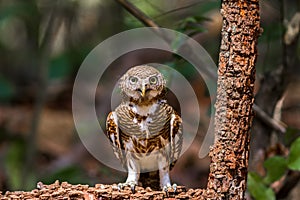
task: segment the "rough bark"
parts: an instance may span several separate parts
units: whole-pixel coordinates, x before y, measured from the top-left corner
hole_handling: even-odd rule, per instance
[[[255,63],[257,55],[257,51],[256,46],[258,37],[260,33],[260,27],[259,4],[258,0],[241,0],[237,1],[223,0],[222,5],[221,13],[223,17],[222,38],[219,59],[218,82],[215,121],[215,127],[216,141],[210,153],[212,160],[207,188],[210,193],[216,193],[215,197],[218,199],[244,199],[244,195],[246,188],[247,169],[248,165],[250,130],[253,116],[252,107],[254,99],[253,94],[255,75]]]

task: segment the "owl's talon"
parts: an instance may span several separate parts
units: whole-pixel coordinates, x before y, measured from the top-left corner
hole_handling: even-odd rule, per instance
[[[171,188],[171,186],[169,185],[165,185],[163,188],[163,190],[166,194],[167,198],[169,195],[169,188]]]
[[[168,197],[169,195],[169,189],[173,190],[173,193],[176,193],[177,189],[177,184],[173,184],[171,187],[171,185],[167,185],[163,187],[163,191],[165,192]]]
[[[167,193],[168,192],[168,188],[169,187],[165,186],[163,187],[163,191]]]
[[[124,188],[124,185],[121,183],[119,183],[117,187],[119,192]]]
[[[127,186],[130,187],[130,188],[133,194],[134,192],[135,194],[135,188],[137,184],[138,183],[132,182],[127,182],[123,183],[119,183],[118,186],[118,191],[120,192],[123,188]]]
[[[172,186],[174,193],[176,193],[177,189],[177,184],[174,183]]]
[[[169,196],[168,191],[168,187],[166,186],[163,187],[163,192],[165,192],[167,197]]]
[[[136,185],[135,184],[131,184],[131,189],[132,193],[135,193],[135,187]]]

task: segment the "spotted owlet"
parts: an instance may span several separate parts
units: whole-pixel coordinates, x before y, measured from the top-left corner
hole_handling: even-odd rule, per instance
[[[123,166],[128,172],[128,176],[126,182],[118,185],[119,187],[130,186],[133,190],[138,183],[141,173],[145,172],[156,171],[158,175],[159,183],[160,188],[164,190],[171,188],[176,189],[176,184],[172,185],[170,181],[169,172],[175,162],[179,157],[182,145],[182,121],[180,117],[170,105],[168,105],[165,99],[166,89],[166,82],[162,74],[156,68],[146,65],[131,67],[121,78],[119,84],[122,95],[122,102],[114,111],[109,113],[106,124],[107,136],[112,144],[115,155],[121,162]]]

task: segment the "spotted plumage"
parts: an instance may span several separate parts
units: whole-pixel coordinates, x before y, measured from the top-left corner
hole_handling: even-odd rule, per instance
[[[120,80],[120,87],[122,94],[122,103],[112,112],[107,116],[107,135],[112,145],[115,155],[121,162],[123,166],[128,172],[128,176],[126,181],[121,187],[128,185],[132,187],[138,184],[141,173],[145,172],[158,171],[159,175],[159,186],[163,189],[168,189],[171,185],[169,171],[179,157],[182,145],[182,121],[180,117],[170,105],[168,105],[165,99],[166,87],[166,82],[162,74],[157,70],[150,66],[143,65],[134,67],[127,71]],[[142,184],[147,185],[147,183]]]

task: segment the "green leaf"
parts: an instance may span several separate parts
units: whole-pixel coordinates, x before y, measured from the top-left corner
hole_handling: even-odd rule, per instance
[[[288,157],[288,167],[293,170],[300,170],[300,137],[296,139],[297,140],[293,142],[290,149],[290,153]]]
[[[265,185],[263,182],[263,179],[257,174],[253,172],[250,172],[248,175],[248,181],[247,186],[248,184],[248,189],[252,197],[253,197],[257,200],[275,200],[275,195],[273,190]]]
[[[264,162],[264,167],[266,168],[267,172],[267,174],[263,181],[267,184],[270,184],[279,179],[283,176],[287,169],[287,162],[285,158],[281,156],[275,156],[268,159]]]

